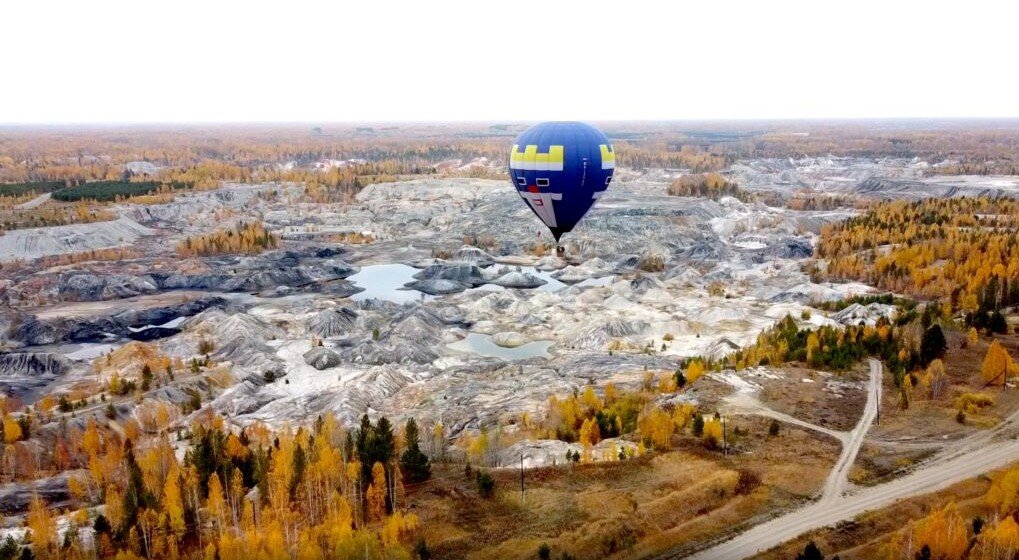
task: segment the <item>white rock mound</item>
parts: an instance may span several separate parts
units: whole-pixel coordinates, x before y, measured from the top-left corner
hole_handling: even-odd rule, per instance
[[[525,336],[519,333],[506,331],[497,333],[491,337],[493,343],[499,346],[507,348],[513,348],[521,346],[528,343],[530,341]]]
[[[8,260],[31,259],[52,255],[80,252],[91,250],[130,245],[141,237],[154,234],[153,230],[142,225],[129,218],[121,218],[113,221],[13,230],[0,237],[0,261]]]

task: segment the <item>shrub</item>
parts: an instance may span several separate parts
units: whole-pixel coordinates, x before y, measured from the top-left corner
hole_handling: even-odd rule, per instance
[[[417,542],[414,548],[414,553],[419,560],[429,560],[431,557],[431,552],[427,545],[426,541],[422,538],[417,541]]]
[[[665,266],[664,258],[661,255],[655,254],[642,255],[637,266],[642,270],[648,272],[660,272],[664,270]]]
[[[631,548],[635,545],[638,539],[633,528],[627,524],[625,524],[612,531],[607,534],[602,536],[601,543],[602,554],[606,557]]]
[[[1007,334],[1008,326],[1004,317],[1000,311],[994,311],[991,316],[989,325],[988,327],[991,332],[998,334]]]
[[[205,339],[199,340],[198,351],[199,355],[207,355],[212,353],[214,349],[214,344],[211,340]]]
[[[814,541],[810,541],[805,547],[803,551],[796,556],[796,560],[824,560],[824,556]]]
[[[736,486],[734,491],[736,495],[748,495],[761,485],[761,478],[759,474],[749,469],[742,468],[738,470],[738,477]]]
[[[695,437],[702,437],[704,430],[704,420],[702,414],[696,414],[693,421],[692,432]]]
[[[148,391],[151,385],[153,378],[153,374],[151,369],[149,365],[145,364],[142,369],[141,375],[142,379],[142,386],[141,384],[142,391]]]
[[[674,373],[674,377],[675,383],[677,388],[682,388],[686,385],[687,381],[686,377],[681,369],[677,369]]]
[[[478,471],[476,477],[476,483],[479,494],[486,499],[493,497],[496,485],[493,477],[487,472]]]
[[[196,389],[191,388],[186,390],[189,394],[189,399],[181,406],[185,415],[200,409],[202,405],[201,396]]]
[[[2,546],[0,546],[0,559],[7,560],[13,560],[18,553],[19,547],[15,540],[9,534],[5,539]],[[21,556],[31,555],[31,551],[27,548],[22,549]]]
[[[96,518],[93,524],[93,530],[98,534],[108,534],[113,530],[107,519],[103,514],[99,514]]]
[[[980,409],[992,406],[994,405],[994,398],[988,394],[982,393],[964,393],[955,400],[955,406],[958,410],[968,414],[977,413]]]
[[[924,367],[934,360],[943,357],[947,347],[946,339],[940,326],[935,324],[925,330],[922,338],[920,351],[921,363]]]

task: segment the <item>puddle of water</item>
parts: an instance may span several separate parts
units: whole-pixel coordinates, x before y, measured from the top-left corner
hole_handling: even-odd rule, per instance
[[[535,357],[550,357],[548,350],[552,345],[552,341],[535,341],[513,348],[502,347],[493,342],[490,335],[475,333],[469,333],[465,338],[457,342],[447,345],[450,349],[478,354],[483,356],[494,357],[506,360],[517,360]]]
[[[386,300],[398,303],[426,300],[434,297],[412,290],[401,289],[405,284],[414,280],[413,276],[419,270],[403,264],[364,265],[358,273],[346,278],[365,291],[351,296],[354,300],[361,300],[374,298]]]
[[[165,324],[155,325],[149,324],[138,328],[132,327],[128,328],[133,332],[139,332],[147,329],[154,328],[177,328],[189,317],[181,316],[164,323]]]

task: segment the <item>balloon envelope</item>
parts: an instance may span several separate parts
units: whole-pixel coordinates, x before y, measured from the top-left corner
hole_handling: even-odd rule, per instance
[[[511,178],[522,199],[550,230],[557,241],[563,233],[571,231],[609,186],[615,168],[615,154],[607,137],[592,126],[577,122],[547,122],[533,126],[518,136],[512,148],[509,167]]]

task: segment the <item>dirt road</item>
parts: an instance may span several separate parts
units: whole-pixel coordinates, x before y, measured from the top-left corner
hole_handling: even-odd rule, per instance
[[[18,205],[14,206],[15,209],[23,210],[27,209],[31,209],[39,206],[51,199],[51,193],[45,193],[25,202]]]
[[[847,485],[849,472],[853,465],[867,433],[878,415],[881,397],[881,387],[883,368],[879,360],[869,359],[870,372],[867,401],[863,412],[857,424],[844,441],[842,453],[828,477],[823,488],[820,504],[829,503],[841,497]]]
[[[1005,466],[1019,459],[1019,441],[1009,440],[968,455],[960,456],[923,469],[885,484],[863,490],[855,494],[813,504],[758,526],[732,539],[688,557],[697,560],[733,560],[746,558],[767,550],[809,531],[850,519],[863,512],[885,507],[901,499],[938,491],[977,475]]]
[[[871,361],[871,380],[867,405],[860,421],[852,432],[840,458],[826,483],[821,499],[817,502],[757,526],[729,540],[690,556],[693,560],[735,560],[753,556],[809,531],[850,519],[863,512],[885,507],[901,499],[938,491],[969,478],[1000,468],[1019,460],[1019,440],[1014,439],[1014,421],[1019,419],[1019,413],[1015,413],[995,429],[966,438],[949,447],[912,473],[895,480],[848,495],[842,495],[845,488],[845,478],[865,435],[877,412],[876,404],[880,401],[880,382],[875,389],[874,378],[875,372],[880,380],[881,365]],[[666,554],[661,558],[679,558],[683,556]],[[1004,438],[989,445],[994,437]]]

